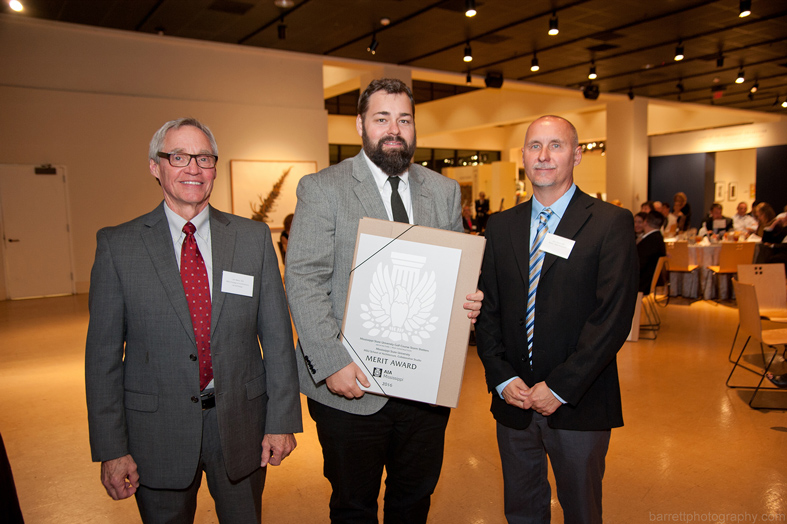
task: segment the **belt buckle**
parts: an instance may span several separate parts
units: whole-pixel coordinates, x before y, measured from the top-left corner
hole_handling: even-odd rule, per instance
[[[202,410],[210,409],[215,407],[216,401],[214,392],[211,391],[210,393],[201,395],[201,400]]]

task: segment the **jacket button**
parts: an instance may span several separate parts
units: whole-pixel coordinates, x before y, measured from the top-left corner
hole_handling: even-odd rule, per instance
[[[194,354],[190,354],[189,357],[191,361],[197,361],[197,356]]]
[[[201,400],[197,397],[192,395],[191,400],[194,404],[195,403],[199,402]]]

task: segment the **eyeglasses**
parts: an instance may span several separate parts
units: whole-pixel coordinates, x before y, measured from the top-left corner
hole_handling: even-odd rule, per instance
[[[170,153],[158,152],[157,156],[161,158],[167,158],[172,167],[185,167],[189,165],[192,159],[196,159],[196,165],[201,168],[206,169],[214,168],[218,159],[218,156],[210,154],[201,154],[193,155],[185,153]]]

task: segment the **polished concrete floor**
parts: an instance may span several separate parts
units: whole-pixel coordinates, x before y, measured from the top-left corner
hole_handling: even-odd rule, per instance
[[[604,515],[607,523],[684,522],[787,522],[787,414],[781,410],[757,411],[749,408],[747,391],[727,389],[724,384],[731,366],[726,358],[737,322],[737,312],[731,304],[672,302],[662,313],[663,327],[657,340],[626,344],[618,354],[626,426],[613,431],[604,484]],[[83,380],[83,349],[88,318],[86,295],[0,303],[0,427],[13,469],[26,523],[139,523],[134,500],[115,502],[107,496],[99,480],[99,465],[90,462]],[[480,361],[470,348],[461,399],[449,422],[444,468],[433,500],[430,523],[503,524],[500,466]],[[322,459],[313,424],[307,414],[297,450],[279,467],[270,469],[263,499],[263,522],[279,524],[327,523],[328,482],[322,477]],[[204,483],[195,521],[202,524],[218,522]],[[559,505],[553,497],[553,523],[563,523]],[[787,407],[787,391],[772,399]],[[743,372],[741,380],[751,383],[755,376]],[[756,365],[758,358],[753,352],[746,360]]]

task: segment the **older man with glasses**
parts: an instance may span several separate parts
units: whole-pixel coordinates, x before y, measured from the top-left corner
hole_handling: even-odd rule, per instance
[[[90,290],[90,317],[86,347],[86,387],[92,459],[101,463],[101,480],[110,497],[117,500],[135,495],[143,523],[194,522],[197,494],[204,471],[221,523],[259,523],[266,465],[278,465],[296,446],[293,434],[302,430],[296,366],[290,319],[269,228],[264,224],[221,212],[209,206],[218,156],[215,139],[208,128],[193,118],[167,122],[151,139],[148,167],[163,189],[163,202],[153,211],[127,223],[99,230]]]

